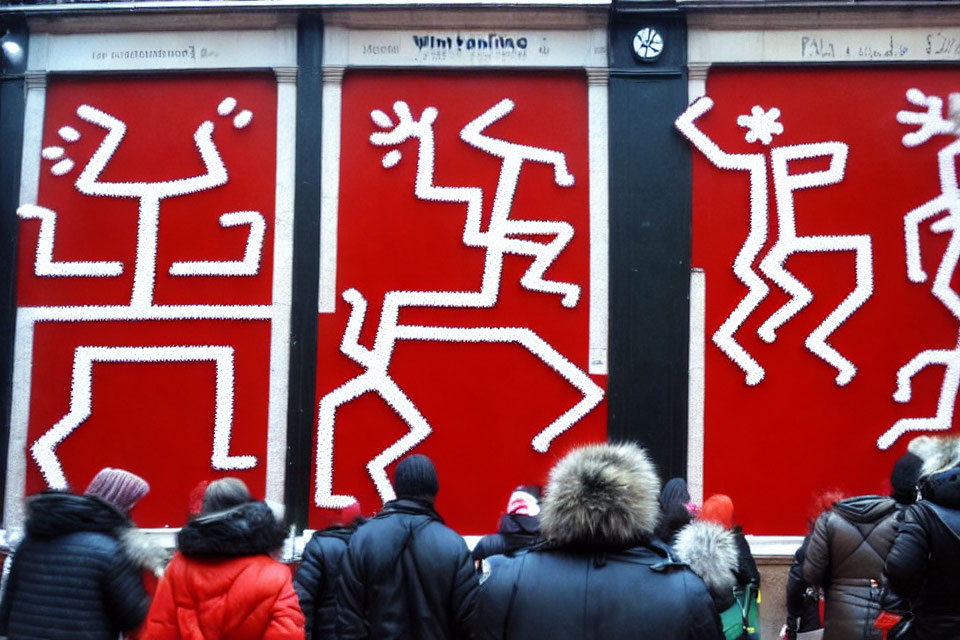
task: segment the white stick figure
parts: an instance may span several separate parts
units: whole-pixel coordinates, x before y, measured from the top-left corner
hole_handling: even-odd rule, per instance
[[[376,392],[410,426],[410,431],[368,463],[367,468],[384,502],[395,496],[384,469],[428,436],[432,428],[417,408],[387,373],[394,347],[399,340],[437,341],[459,343],[518,343],[580,390],[584,397],[535,436],[531,442],[535,450],[545,453],[553,439],[577,422],[601,402],[604,392],[590,377],[527,327],[457,327],[404,325],[399,322],[400,309],[409,307],[430,308],[490,308],[495,306],[500,288],[504,254],[534,256],[533,262],[521,279],[521,285],[529,290],[560,295],[563,306],[575,307],[581,290],[577,285],[544,279],[545,272],[573,237],[573,227],[566,222],[543,220],[513,220],[509,217],[523,163],[529,161],[553,165],[556,185],[571,186],[575,180],[567,170],[565,156],[560,152],[507,142],[484,135],[483,130],[513,110],[513,102],[505,98],[462,128],[462,140],[503,160],[488,230],[481,230],[483,189],[475,187],[446,187],[433,184],[435,153],[433,124],[439,114],[436,108],[427,107],[417,121],[404,101],[394,103],[397,124],[383,111],[375,110],[370,115],[381,131],[372,134],[369,141],[378,146],[394,146],[414,137],[420,143],[414,193],[420,200],[462,203],[467,207],[463,238],[464,245],[487,249],[479,291],[390,291],[384,295],[382,314],[372,350],[357,343],[368,303],[356,289],[345,290],[342,297],[352,307],[341,345],[342,352],[367,370],[324,396],[319,402],[316,503],[319,507],[340,508],[356,500],[353,496],[333,494],[333,443],[336,409],[368,392]],[[384,155],[383,167],[395,167],[402,155],[395,148]],[[541,235],[554,236],[548,243],[519,239],[518,235]]]
[[[74,183],[78,192],[92,196],[135,199],[139,201],[137,241],[130,309],[144,316],[163,308],[154,304],[160,202],[165,199],[216,188],[228,182],[228,173],[213,140],[214,122],[207,120],[198,125],[193,137],[205,169],[202,175],[173,180],[153,182],[106,182],[99,179],[123,141],[127,127],[123,121],[86,103],[77,108],[77,117],[108,131]],[[178,362],[211,361],[216,364],[216,403],[211,464],[216,469],[248,469],[257,466],[257,457],[229,455],[233,418],[233,347],[218,345],[137,346],[104,346],[82,345],[74,349],[69,412],[35,441],[29,450],[49,486],[66,489],[67,482],[55,448],[91,416],[94,362]],[[53,259],[57,212],[32,204],[26,204],[17,209],[23,219],[39,219],[41,223],[35,265],[35,274],[48,277],[115,277],[123,273],[123,264],[115,261],[58,261]],[[186,276],[210,275],[221,276],[254,275],[258,272],[266,224],[259,211],[236,211],[220,215],[220,226],[249,225],[250,231],[242,261],[178,261],[171,265],[171,275]],[[50,145],[41,151],[44,160],[57,161],[50,169],[55,176],[67,176],[75,166],[63,147]],[[96,320],[105,308],[92,306],[74,308],[70,320]],[[64,142],[70,145],[81,138],[80,131],[65,125],[57,132]],[[234,115],[233,124],[238,130],[247,127],[254,116],[248,109]],[[234,113],[236,99],[226,97],[218,107],[218,114],[225,117]]]
[[[930,229],[937,233],[950,232],[950,239],[942,257],[930,291],[960,322],[960,298],[949,284],[960,260],[960,235],[957,231],[960,220],[960,188],[957,181],[956,159],[960,154],[960,139],[955,139],[943,147],[937,154],[941,194],[907,213],[904,220],[907,274],[910,281],[917,283],[925,282],[928,276],[922,267],[918,227],[926,221],[944,212],[946,216],[930,225]],[[955,346],[952,350],[934,349],[921,351],[898,370],[894,400],[901,403],[911,402],[912,394],[912,379],[921,370],[932,365],[943,365],[945,369],[935,416],[922,418],[901,418],[877,439],[879,449],[886,449],[893,445],[901,435],[914,431],[943,431],[951,428],[958,389],[960,389],[960,332]],[[956,135],[956,123],[943,117],[943,100],[937,96],[927,96],[918,89],[912,88],[906,92],[907,101],[925,111],[901,110],[897,115],[897,122],[908,125],[919,125],[917,130],[906,134],[901,138],[905,147],[919,146],[937,135]],[[960,94],[951,94],[951,104],[960,100]]]
[[[776,341],[776,330],[812,301],[813,293],[783,267],[786,261],[794,253],[848,251],[855,251],[856,287],[806,338],[805,345],[813,353],[837,369],[836,384],[845,385],[855,376],[856,367],[826,342],[827,338],[872,295],[873,287],[871,238],[866,234],[841,236],[801,236],[797,234],[794,210],[794,192],[801,189],[827,186],[842,182],[848,149],[843,142],[822,142],[776,147],[770,151],[778,220],[778,239],[758,265],[759,271],[789,295],[790,299],[758,328],[758,335],[767,342]],[[693,102],[674,124],[715,166],[722,169],[748,171],[750,176],[750,221],[748,235],[733,264],[734,273],[750,290],[712,336],[714,343],[745,372],[747,385],[757,385],[765,375],[764,368],[732,337],[768,294],[770,288],[752,267],[768,238],[768,207],[767,166],[765,153],[733,154],[725,152],[696,126],[696,120],[712,108],[713,100],[705,97]],[[775,121],[781,112],[776,107],[766,111],[754,105],[751,115],[740,115],[738,124],[748,129],[745,138],[748,142],[772,143],[773,136],[783,132],[783,126]],[[790,173],[789,165],[793,160],[827,157],[831,162],[826,170]]]
[[[691,104],[675,123],[677,129],[719,169],[748,171],[750,180],[750,197],[749,232],[734,261],[733,270],[738,279],[748,288],[748,292],[715,332],[712,338],[717,347],[745,372],[747,385],[757,385],[765,376],[764,368],[732,337],[767,295],[769,288],[762,278],[754,272],[752,266],[767,240],[768,228],[768,196],[766,159],[764,153],[746,154],[732,154],[724,151],[696,126],[696,121],[713,107],[713,101],[708,97],[703,97]]]

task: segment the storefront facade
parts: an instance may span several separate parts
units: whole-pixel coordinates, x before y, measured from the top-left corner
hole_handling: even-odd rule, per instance
[[[125,466],[147,477],[154,489],[136,516],[148,528],[181,524],[188,493],[199,481],[234,474],[266,497],[284,502],[297,531],[324,526],[353,497],[371,512],[392,496],[391,465],[406,453],[427,453],[437,462],[442,485],[438,508],[465,535],[488,533],[514,485],[541,482],[557,457],[583,442],[630,439],[649,447],[664,477],[686,475],[695,499],[729,493],[758,553],[784,559],[804,532],[811,496],[837,486],[849,494],[883,492],[883,480],[913,435],[951,431],[960,376],[955,337],[960,305],[950,284],[957,264],[951,220],[958,210],[953,116],[959,107],[960,10],[948,3],[859,3],[856,8],[690,1],[675,2],[370,5],[253,3],[135,3],[7,6],[0,15],[23,56],[5,55],[0,93],[3,319],[4,528],[22,524],[22,496],[50,487],[80,487],[102,466]]]

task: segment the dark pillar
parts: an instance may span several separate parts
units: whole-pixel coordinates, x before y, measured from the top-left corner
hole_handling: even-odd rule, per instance
[[[312,491],[312,458],[316,387],[319,262],[321,155],[321,115],[322,79],[321,64],[323,25],[319,16],[302,15],[299,22],[298,50],[295,201],[291,335],[285,499],[288,521],[302,530],[306,525]]]
[[[5,488],[12,396],[12,384],[15,322],[16,318],[16,272],[18,221],[16,210],[19,205],[20,178],[26,94],[24,74],[26,63],[28,32],[22,16],[11,15],[0,18],[0,35],[20,45],[22,55],[18,61],[0,52],[0,504],[2,504]]]
[[[611,15],[609,113],[610,173],[610,355],[608,439],[638,441],[650,451],[663,478],[686,475],[690,253],[691,247],[691,165],[688,147],[673,128],[673,121],[687,106],[686,29],[683,16],[672,10],[650,11],[651,2],[617,2]],[[654,28],[662,40],[662,53],[654,60],[641,60],[634,51],[634,38],[643,28]]]

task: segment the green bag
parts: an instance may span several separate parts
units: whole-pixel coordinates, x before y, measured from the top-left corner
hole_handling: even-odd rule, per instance
[[[720,613],[722,629],[726,640],[739,640],[743,639],[760,640],[760,632],[758,606],[760,599],[760,595],[756,585],[749,584],[744,587],[738,587],[734,589],[735,600],[732,606]]]

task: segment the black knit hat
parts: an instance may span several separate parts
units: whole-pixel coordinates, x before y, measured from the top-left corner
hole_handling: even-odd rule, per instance
[[[901,504],[911,504],[915,502],[917,493],[917,485],[923,461],[920,457],[908,452],[901,457],[894,465],[890,478],[892,489],[891,497]]]
[[[436,470],[430,458],[424,455],[416,454],[403,459],[396,467],[394,483],[394,488],[398,497],[407,497],[432,498],[437,494],[439,486]]]

